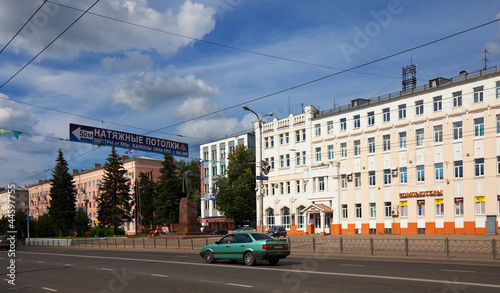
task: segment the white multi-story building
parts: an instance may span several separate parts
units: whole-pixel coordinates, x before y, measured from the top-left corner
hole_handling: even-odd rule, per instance
[[[262,125],[262,145],[256,145],[257,163],[260,159],[261,148],[263,159],[271,165],[269,180],[263,183],[264,196],[262,212],[257,208],[257,219],[263,212],[264,226],[281,225],[286,227],[290,234],[320,233],[325,234],[475,234],[497,233],[500,213],[500,117],[500,71],[497,67],[472,73],[461,72],[459,76],[450,79],[438,78],[431,80],[428,85],[371,99],[356,99],[349,105],[321,112],[310,106],[306,107],[304,113],[274,120]],[[257,143],[261,136],[255,123]]]
[[[217,209],[216,200],[216,194],[217,188],[215,184],[215,177],[224,175],[228,162],[228,155],[233,152],[236,146],[241,145],[253,150],[255,150],[255,136],[253,132],[213,142],[201,145],[200,150],[201,161],[200,165],[201,175],[201,217],[200,222],[204,225],[211,229],[234,229],[234,221],[228,219]]]
[[[13,185],[9,185],[8,188],[0,188],[0,218],[4,217],[9,215],[9,204],[14,204],[14,212],[18,211],[22,211],[28,214],[29,207],[28,206],[28,189],[24,187],[16,187]]]

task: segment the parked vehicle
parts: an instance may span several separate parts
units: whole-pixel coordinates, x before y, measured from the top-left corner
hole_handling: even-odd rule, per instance
[[[256,232],[256,229],[253,228],[248,226],[244,226],[240,227],[234,230],[233,232]]]
[[[210,231],[209,235],[210,234],[213,235],[224,235],[228,234],[228,231],[223,229],[218,229]]]
[[[234,263],[238,261],[242,261],[247,265],[251,266],[255,264],[257,260],[266,260],[272,265],[276,265],[280,259],[286,258],[290,253],[289,245],[285,239],[275,239],[266,234],[253,232],[234,232],[223,237],[214,243],[206,246],[201,249],[200,255],[208,263],[212,263],[218,260],[229,260]]]
[[[287,232],[285,227],[279,226],[271,226],[267,229],[266,233],[271,236],[275,237],[279,237],[281,236],[285,237],[287,236]]]
[[[11,244],[10,240],[9,235],[1,235],[0,238],[0,249],[4,248],[5,249],[9,250]],[[16,245],[16,243],[13,244]]]

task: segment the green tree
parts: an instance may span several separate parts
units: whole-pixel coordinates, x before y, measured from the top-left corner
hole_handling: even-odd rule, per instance
[[[50,183],[51,187],[50,192],[51,198],[50,200],[49,213],[56,227],[59,232],[59,236],[62,237],[64,233],[69,233],[69,230],[72,228],[76,212],[76,197],[75,199],[76,190],[73,179],[73,177],[69,172],[68,165],[64,157],[62,152],[59,148],[58,158],[56,160],[57,163],[53,171]]]
[[[158,223],[162,223],[169,225],[178,222],[179,214],[179,203],[182,196],[182,174],[177,168],[173,156],[165,154],[162,164],[163,166],[160,170],[161,175],[157,187],[156,207],[155,222]]]
[[[139,190],[138,189],[139,195],[138,201],[139,199],[140,215],[142,218],[142,225],[146,226],[150,226],[154,224],[155,207],[156,195],[156,190],[157,186],[152,177],[153,171],[151,171],[149,176],[142,172],[139,175],[139,184],[138,182]]]
[[[49,214],[44,214],[40,216],[39,215],[38,219],[30,222],[30,237],[53,237],[57,235],[55,226],[51,217]]]
[[[256,185],[255,178],[255,156],[254,151],[243,146],[237,146],[234,152],[229,155],[228,160],[229,162],[226,171],[225,176],[220,176],[215,178],[215,182],[217,187],[217,192],[216,201],[218,209],[225,215],[238,223],[246,222],[255,219],[256,215],[256,196],[255,189]]]
[[[80,207],[77,211],[76,213],[74,225],[75,225],[75,230],[80,236],[84,236],[86,231],[89,231],[89,218],[84,208]]]
[[[112,147],[112,151],[108,157],[104,166],[104,175],[99,190],[102,192],[97,200],[98,204],[98,219],[101,225],[114,227],[114,232],[117,236],[118,228],[122,223],[122,219],[130,220],[131,218],[130,212],[131,208],[130,202],[131,198],[129,191],[129,187],[127,184],[128,179],[124,177],[127,172],[123,167],[123,163],[121,157],[116,152],[114,147]]]

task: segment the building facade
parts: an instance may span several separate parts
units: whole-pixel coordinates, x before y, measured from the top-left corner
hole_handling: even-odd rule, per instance
[[[217,209],[216,200],[216,194],[217,188],[215,182],[215,177],[224,175],[228,162],[228,155],[233,152],[237,145],[244,146],[255,151],[255,136],[253,132],[225,139],[201,145],[200,148],[201,163],[200,161],[201,181],[201,216],[200,221],[202,225],[212,229],[224,229],[229,230],[234,229],[234,221],[228,219]]]
[[[84,170],[80,171],[76,170],[72,170],[72,174],[77,191],[76,196],[76,208],[84,208],[93,225],[98,224],[97,215],[97,200],[100,195],[99,188],[103,178],[104,170],[100,164],[94,164],[92,169]],[[139,179],[139,174],[142,172],[149,175],[156,180],[160,177],[160,170],[162,167],[161,161],[145,157],[129,158],[123,155],[123,168],[128,171],[125,176],[129,179],[130,191],[131,195],[135,194],[136,183]],[[36,184],[29,186],[29,215],[35,219],[44,214],[48,213],[48,209],[50,205],[50,180],[41,180]],[[135,234],[137,230],[136,220],[124,223],[123,227],[127,234]]]
[[[450,79],[440,78],[430,80],[429,84],[411,90],[368,99],[353,100],[351,104],[320,113],[312,106],[306,107],[304,113],[263,124],[262,145],[257,145],[257,157],[262,147],[263,159],[271,165],[269,180],[262,185],[264,191],[263,210],[258,212],[258,219],[262,213],[265,226],[274,225],[286,226],[290,234],[320,233],[325,234],[492,234],[497,232],[500,208],[500,72],[496,67],[472,73],[461,72],[459,76]],[[256,141],[261,140],[256,123]]]
[[[22,211],[28,214],[28,188],[24,187],[16,187],[12,189],[8,188],[6,189],[4,188],[0,188],[0,218],[4,217],[9,215],[9,203],[16,205],[15,206],[15,211]],[[12,187],[14,186],[9,186]]]

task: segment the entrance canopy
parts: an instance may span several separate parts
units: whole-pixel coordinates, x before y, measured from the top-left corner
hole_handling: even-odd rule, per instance
[[[333,209],[324,204],[312,204],[310,205],[301,211],[301,213],[318,213],[322,212],[327,213],[332,213],[333,211]]]

